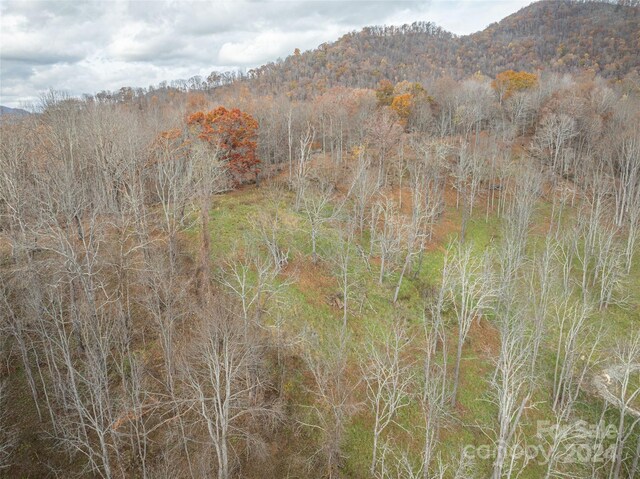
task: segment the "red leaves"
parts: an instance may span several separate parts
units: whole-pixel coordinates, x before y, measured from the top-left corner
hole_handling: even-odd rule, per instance
[[[200,111],[189,116],[186,123],[196,130],[198,138],[216,147],[221,155],[221,159],[226,163],[236,182],[240,182],[248,173],[256,175],[259,171],[258,166],[260,162],[256,154],[257,145],[256,141],[258,124],[252,116],[236,108],[229,110],[221,106],[206,113]]]

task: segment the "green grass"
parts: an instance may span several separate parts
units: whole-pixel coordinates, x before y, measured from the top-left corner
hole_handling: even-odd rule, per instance
[[[292,281],[282,291],[278,302],[285,307],[272,307],[266,317],[267,323],[283,316],[285,333],[292,337],[299,335],[316,338],[306,345],[330,355],[342,323],[342,310],[330,305],[327,298],[340,290],[330,260],[331,252],[340,236],[338,222],[323,225],[318,243],[321,264],[313,266],[311,262],[311,244],[308,220],[303,214],[292,210],[290,194],[278,206],[282,227],[278,234],[279,240],[290,252],[290,263],[300,269],[297,276],[288,269],[281,278]],[[350,274],[357,279],[357,299],[351,300],[348,324],[351,340],[349,347],[349,369],[354,383],[360,376],[359,364],[365,359],[365,341],[384,337],[396,321],[405,321],[419,348],[425,295],[439,286],[445,250],[459,236],[460,212],[448,205],[444,213],[453,228],[439,243],[425,252],[417,275],[410,271],[405,275],[397,304],[391,302],[398,277],[398,269],[388,272],[382,285],[378,284],[379,265],[372,261],[369,272],[362,258],[354,254]],[[483,431],[496,423],[497,408],[489,399],[489,383],[494,367],[493,356],[497,351],[483,351],[487,329],[472,334],[464,349],[458,407],[453,418],[442,431],[438,450],[445,457],[454,457],[463,446],[488,444],[489,440]],[[259,216],[274,207],[266,198],[266,188],[252,188],[235,194],[215,198],[210,218],[212,262],[218,266],[246,244],[259,244],[256,222]],[[606,327],[599,358],[607,360],[607,352],[640,324],[640,262],[636,261],[628,280],[628,296],[624,305],[610,307],[594,314],[591,320],[594,326],[601,323]],[[371,457],[372,437],[372,418],[364,405],[348,424],[343,446],[346,457],[343,473],[347,478],[366,478]],[[552,323],[546,328],[549,336],[541,353],[538,383],[532,402],[536,407],[528,410],[523,420],[525,431],[533,437],[537,420],[551,419],[550,392],[553,379],[555,337],[557,333]],[[414,400],[396,419],[399,425],[390,427],[385,436],[392,437],[417,460],[422,447],[421,414],[418,402]],[[492,213],[485,221],[485,212],[478,208],[468,222],[466,241],[472,244],[477,255],[483,255],[492,244],[499,242],[501,220]],[[284,386],[291,402],[310,400],[303,389],[308,386],[300,373],[292,371]],[[590,422],[597,422],[602,403],[596,398],[583,394],[576,414]],[[544,246],[544,228],[539,228],[530,237],[527,252],[530,257]],[[548,225],[552,205],[543,202],[534,213],[535,224]],[[448,365],[452,368],[455,361],[455,330],[450,317]],[[525,479],[540,477],[542,469],[531,465],[521,477]],[[476,466],[481,476],[489,473],[492,461],[481,461]],[[370,236],[368,232],[356,238],[363,250],[368,252]],[[300,447],[312,450],[314,446],[302,440]],[[416,356],[417,371],[420,367],[420,358]],[[315,441],[312,433],[305,441]],[[366,399],[360,390],[359,401]]]

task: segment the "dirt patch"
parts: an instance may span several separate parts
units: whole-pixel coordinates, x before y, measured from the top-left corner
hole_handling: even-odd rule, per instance
[[[500,340],[499,333],[495,327],[487,320],[481,317],[480,320],[474,321],[470,329],[467,339],[467,341],[473,352],[484,357],[494,357],[499,353],[500,345]]]
[[[321,263],[315,264],[311,261],[297,257],[290,261],[283,273],[294,281],[294,284],[314,302],[323,303],[325,294],[335,288],[335,282],[325,265]]]
[[[444,251],[444,246],[448,237],[452,234],[460,231],[460,226],[458,222],[452,218],[450,214],[444,213],[437,221],[434,225],[431,239],[426,246],[426,251],[434,251],[438,249]]]
[[[549,232],[552,226],[551,220],[550,216],[538,216],[532,224],[531,227],[531,234],[543,237]]]
[[[458,200],[458,194],[456,190],[452,185],[450,181],[447,181],[444,188],[444,198],[445,206],[451,207],[455,208],[457,204]]]
[[[400,187],[396,186],[392,188],[385,192],[385,196],[393,200],[395,204],[399,207],[400,212],[407,215],[411,215],[413,206],[413,200],[411,188],[407,187],[398,188]]]

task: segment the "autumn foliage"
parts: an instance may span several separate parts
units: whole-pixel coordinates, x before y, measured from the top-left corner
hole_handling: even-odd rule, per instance
[[[206,113],[201,111],[190,115],[187,120],[188,125],[200,139],[208,143],[213,147],[217,149],[221,159],[227,166],[237,184],[249,175],[257,175],[259,171],[258,166],[260,162],[256,153],[257,145],[256,141],[257,137],[258,122],[250,115],[236,108],[229,110],[221,106]]]
[[[394,97],[394,85],[388,80],[381,80],[376,89],[376,97],[379,105],[384,106],[389,106],[392,104]]]
[[[400,119],[406,124],[406,122],[411,114],[412,104],[412,95],[409,93],[403,93],[405,94],[398,95],[394,97],[392,102],[391,107],[397,114]]]
[[[492,83],[492,87],[496,90],[502,99],[507,99],[516,92],[529,89],[535,87],[538,82],[538,76],[534,74],[522,71],[507,70],[496,75],[495,79]]]
[[[433,100],[427,93],[423,86],[419,83],[415,82],[402,81],[394,85],[388,80],[383,80],[378,83],[378,86],[375,91],[378,107],[389,107],[397,116],[401,125],[406,129],[410,130],[417,111],[424,105],[429,106]]]

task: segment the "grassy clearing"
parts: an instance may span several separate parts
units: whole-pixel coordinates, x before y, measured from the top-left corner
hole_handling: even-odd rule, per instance
[[[342,322],[342,310],[329,300],[340,291],[330,258],[340,235],[339,222],[323,224],[318,244],[321,259],[317,265],[312,263],[310,228],[307,218],[292,208],[292,197],[288,193],[277,203],[268,201],[268,188],[250,188],[216,198],[210,213],[212,263],[221,265],[248,244],[259,244],[256,226],[259,215],[273,213],[277,207],[281,225],[277,238],[289,251],[289,265],[281,272],[282,281],[290,281],[281,291],[278,305],[271,308],[266,320],[274,324],[279,317],[283,320],[285,334],[290,337],[305,337],[304,345],[330,354]],[[427,248],[419,270],[406,274],[396,305],[391,302],[398,277],[397,267],[387,275],[382,285],[378,283],[378,265],[375,256],[368,265],[356,254],[350,268],[352,277],[357,279],[356,295],[350,302],[348,324],[350,337],[350,379],[357,384],[361,375],[359,365],[364,359],[366,341],[383,337],[396,321],[406,321],[419,351],[425,295],[439,286],[445,250],[458,234],[462,217],[454,205],[447,205],[444,214],[434,229],[434,240]],[[489,401],[489,386],[500,337],[490,321],[484,318],[472,328],[463,353],[459,403],[452,419],[442,432],[438,451],[445,457],[455,456],[463,446],[489,444],[485,428],[496,423],[496,406]],[[640,324],[640,265],[637,261],[629,277],[625,303],[593,314],[591,322],[605,325],[599,359],[606,360],[608,351],[633,328]],[[343,471],[346,477],[367,478],[372,445],[371,416],[363,404],[347,426],[344,450],[346,457]],[[524,420],[526,434],[534,437],[536,421],[552,419],[549,400],[553,379],[555,331],[551,323],[546,344],[541,354],[538,383],[532,402],[536,406],[527,411]],[[414,400],[397,418],[398,425],[390,428],[386,435],[400,443],[417,459],[421,448],[421,416],[419,403]],[[467,238],[477,255],[482,255],[500,240],[500,218],[478,208],[468,223]],[[541,249],[550,220],[551,205],[543,202],[537,209],[528,247],[530,256]],[[292,369],[285,386],[289,400],[293,403],[309,399],[304,390],[308,382],[299,372]],[[597,422],[601,404],[597,399],[583,393],[577,413],[587,421]],[[451,321],[449,335],[449,366],[455,362],[455,327]],[[313,434],[303,436],[298,445],[300,449],[313,450]],[[521,477],[534,479],[542,474],[540,466],[530,466]],[[369,235],[356,236],[356,243],[366,252],[369,247]],[[490,471],[491,461],[487,460],[476,465],[481,475]],[[360,393],[359,400],[365,401],[364,394]]]

